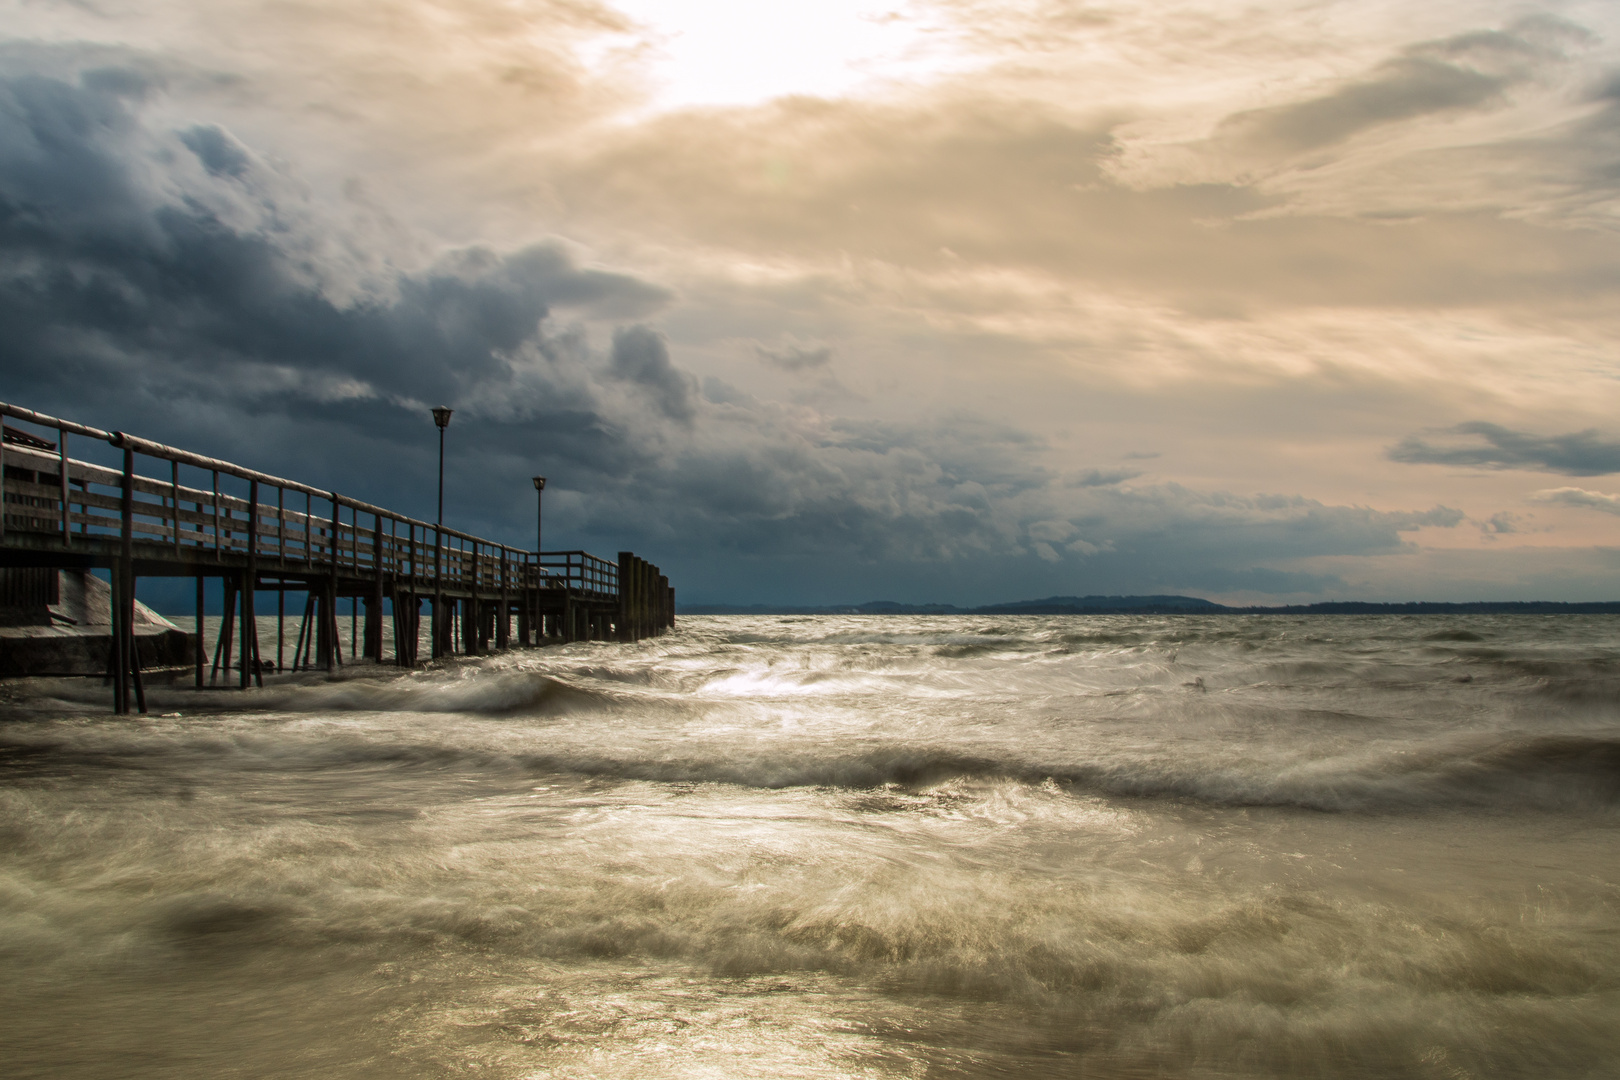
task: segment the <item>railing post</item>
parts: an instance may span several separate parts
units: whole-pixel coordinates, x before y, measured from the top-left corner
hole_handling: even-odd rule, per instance
[[[61,503],[61,519],[62,541],[64,548],[71,547],[69,499],[68,484],[69,480],[67,434],[66,428],[58,427],[59,439],[58,443],[60,470],[59,483]]]
[[[5,442],[3,430],[3,423],[0,423],[0,543],[3,543],[6,537],[6,510],[5,487]],[[5,413],[0,413],[0,421],[3,421]]]
[[[171,490],[173,514],[174,544],[176,559],[182,558],[181,537],[180,505],[178,475],[178,461],[171,461]]]

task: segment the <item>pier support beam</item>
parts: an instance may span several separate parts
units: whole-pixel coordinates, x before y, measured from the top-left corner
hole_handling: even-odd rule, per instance
[[[195,603],[194,663],[195,685],[198,690],[204,687],[204,671],[206,663],[206,656],[204,632],[205,575],[199,573],[196,577]]]

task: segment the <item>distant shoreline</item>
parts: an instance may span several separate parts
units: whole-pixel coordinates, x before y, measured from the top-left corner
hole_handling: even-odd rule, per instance
[[[1390,603],[1347,601],[1330,601],[1304,605],[1234,607],[1192,597],[1120,597],[1055,598],[964,608],[942,604],[910,605],[884,601],[855,605],[814,606],[693,604],[677,606],[680,615],[936,615],[940,616],[1023,615],[1261,615],[1518,614],[1553,615],[1620,614],[1620,601],[1572,602],[1535,601],[1413,602]]]

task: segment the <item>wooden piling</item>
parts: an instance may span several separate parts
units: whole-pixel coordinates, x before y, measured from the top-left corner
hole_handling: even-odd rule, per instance
[[[200,690],[204,685],[204,672],[206,660],[204,629],[205,576],[199,572],[196,576],[195,630],[193,646],[195,675],[195,687]]]
[[[277,639],[275,669],[277,673],[284,671],[285,592],[286,579],[278,579],[277,600]]]
[[[338,631],[337,612],[338,581],[341,547],[341,502],[338,494],[334,491],[330,496],[332,504],[330,557],[329,573],[324,596],[325,619],[330,626],[328,635],[329,653],[323,654],[322,667],[330,672],[342,666],[341,644]]]
[[[366,656],[379,665],[383,660],[382,631],[382,610],[384,605],[385,575],[385,556],[384,552],[382,518],[374,515],[373,548],[373,572],[372,593],[367,605],[366,616]]]
[[[134,650],[133,629],[135,580],[133,558],[134,450],[126,445],[123,455],[122,493],[121,504],[120,558],[118,570],[119,589],[115,591],[117,611],[114,621],[118,658],[117,686],[121,689],[115,694],[119,714],[129,713],[129,683]],[[66,464],[64,459],[63,472],[65,478]]]
[[[257,554],[259,526],[258,514],[259,488],[257,480],[251,480],[248,510],[247,553],[247,568],[242,577],[241,592],[242,614],[242,669],[239,685],[244,690],[252,679],[262,688],[262,674],[259,670],[256,625],[255,591],[257,574]]]
[[[629,642],[634,640],[630,622],[631,602],[630,604],[633,554],[625,550],[618,553],[618,604],[617,609],[618,637],[621,642]]]
[[[231,662],[231,652],[235,629],[236,607],[236,580],[231,576],[222,577],[222,590],[223,596],[222,617],[216,640],[213,664],[209,677],[209,684],[213,686],[222,669],[228,674]]]
[[[500,590],[498,614],[495,630],[496,647],[504,651],[510,647],[510,610],[509,587],[510,566],[507,547],[501,546],[500,551]]]

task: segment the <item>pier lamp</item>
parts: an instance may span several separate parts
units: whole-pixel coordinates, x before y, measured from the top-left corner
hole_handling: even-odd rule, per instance
[[[445,432],[453,411],[450,407],[440,406],[431,410],[434,421],[438,428],[440,437],[439,444],[438,503],[438,513],[437,524],[442,531],[443,509],[443,489]]]

